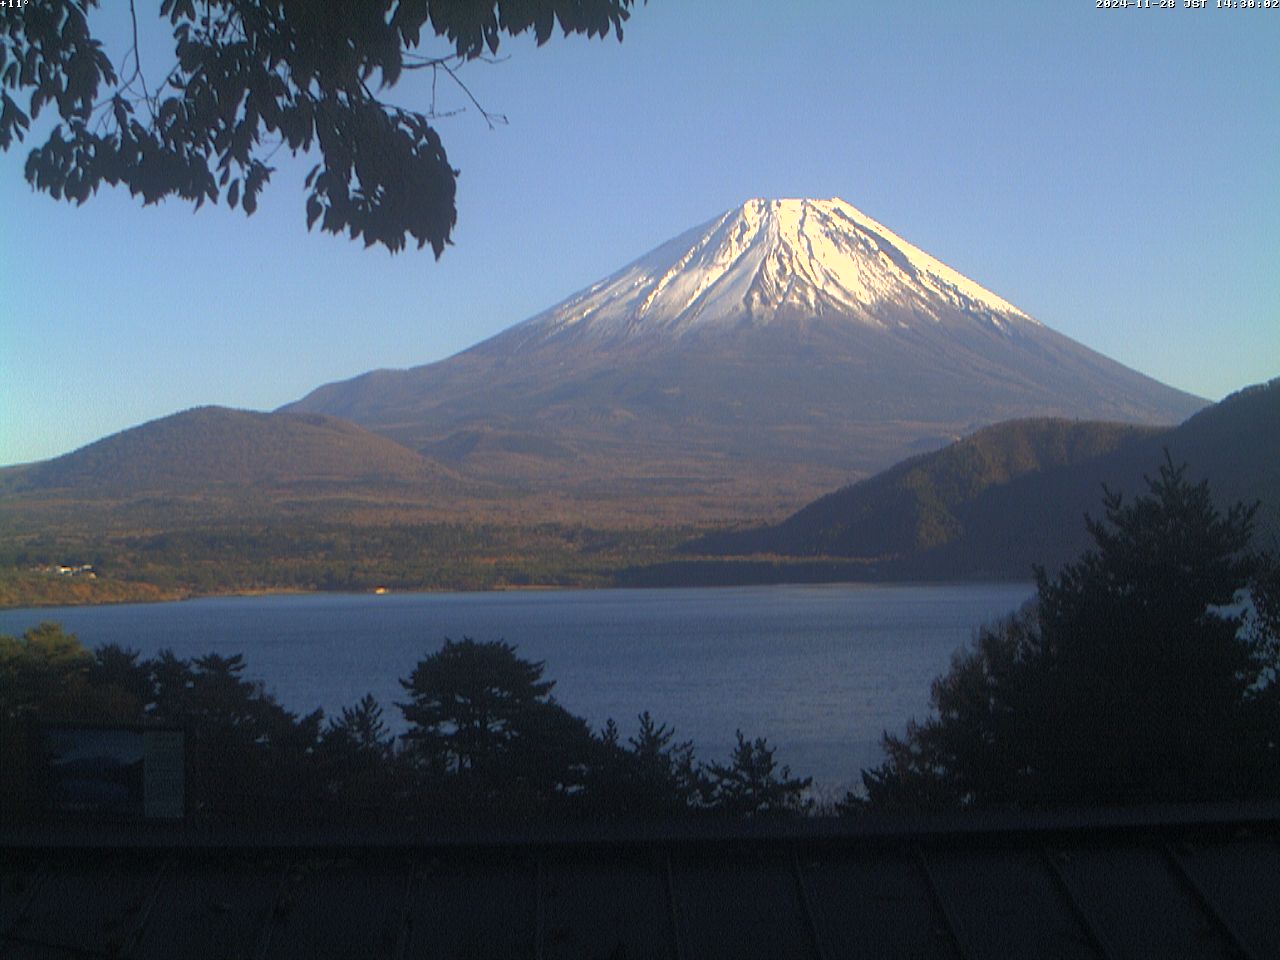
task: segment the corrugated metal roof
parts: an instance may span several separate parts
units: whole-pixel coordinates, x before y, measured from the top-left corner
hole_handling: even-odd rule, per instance
[[[296,958],[648,958],[668,960],[763,957],[826,960],[849,957],[972,958],[1280,958],[1280,810],[1181,809],[880,821],[485,831],[407,837],[391,831],[257,835],[244,831],[194,832],[45,828],[0,834],[0,959],[88,957],[289,959]]]

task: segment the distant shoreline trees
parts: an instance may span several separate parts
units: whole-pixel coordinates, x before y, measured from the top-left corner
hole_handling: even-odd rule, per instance
[[[1085,519],[1095,546],[1053,578],[1037,569],[1037,599],[1021,611],[983,629],[932,687],[933,716],[884,737],[885,762],[863,773],[865,796],[847,796],[842,812],[1276,799],[1280,794],[1280,563],[1252,546],[1254,509],[1240,504],[1220,512],[1204,483],[1194,484],[1167,458],[1145,493],[1130,501],[1107,492],[1103,520]],[[55,624],[41,624],[18,638],[0,637],[0,800],[20,818],[40,815],[42,772],[22,740],[32,721],[181,724],[189,733],[191,818],[200,822],[281,822],[468,823],[648,821],[701,817],[782,817],[813,813],[808,778],[792,776],[766,741],[737,734],[737,745],[726,762],[700,762],[692,745],[644,712],[635,735],[625,739],[612,720],[598,733],[555,701],[543,663],[522,660],[507,642],[448,641],[420,661],[403,684],[408,732],[395,738],[371,695],[326,721],[320,711],[297,717],[244,677],[243,658],[211,655],[186,661],[167,651],[150,660],[113,645],[91,652]]]

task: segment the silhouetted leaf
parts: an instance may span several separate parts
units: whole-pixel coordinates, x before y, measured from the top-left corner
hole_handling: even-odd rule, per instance
[[[383,104],[367,89],[376,74],[384,87],[394,86],[403,75],[405,56],[433,34],[452,43],[462,61],[498,51],[500,37],[532,30],[539,45],[548,39],[558,19],[565,32],[602,37],[611,24],[619,34],[635,0],[480,0],[455,3],[275,4],[162,0],[158,14],[171,24],[177,69],[156,88],[143,125],[133,114],[140,79],[112,93],[103,124],[93,124],[100,85],[120,80],[85,18],[86,4],[61,2],[29,11],[26,31],[9,28],[10,44],[0,44],[0,77],[8,87],[31,90],[30,116],[54,103],[63,122],[73,121],[71,149],[63,151],[51,140],[26,166],[29,181],[40,190],[82,202],[103,182],[121,184],[147,204],[175,195],[201,206],[238,174],[242,184],[227,201],[252,214],[266,180],[264,134],[279,135],[293,153],[318,142],[329,180],[314,190],[326,203],[322,228],[400,250],[409,236],[441,255],[456,221],[455,173],[424,115]],[[21,139],[29,120],[8,97],[0,110],[0,150]],[[314,224],[319,216],[308,199],[307,223]]]

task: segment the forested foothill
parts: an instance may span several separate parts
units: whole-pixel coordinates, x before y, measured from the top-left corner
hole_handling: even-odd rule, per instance
[[[986,427],[940,450],[905,460],[874,476],[819,498],[777,524],[709,535],[690,545],[685,552],[722,556],[769,555],[795,561],[817,559],[874,562],[882,576],[910,579],[1025,577],[1034,563],[1056,571],[1090,546],[1087,531],[1079,522],[1080,515],[1095,509],[1102,485],[1134,497],[1145,489],[1143,479],[1168,451],[1176,461],[1191,464],[1196,477],[1208,479],[1220,507],[1239,501],[1260,504],[1253,525],[1270,546],[1280,539],[1280,379],[1241,390],[1169,429],[1058,419],[1013,420]]]
[[[489,590],[529,587],[612,586],[619,568],[649,565],[672,554],[677,544],[691,534],[686,527],[600,529],[565,523],[507,524],[459,521],[343,523],[339,507],[336,513],[317,521],[202,523],[165,530],[136,529],[83,531],[55,520],[46,530],[29,530],[0,538],[0,607],[63,605],[267,592]],[[94,578],[59,573],[62,566],[92,566]]]
[[[1280,789],[1280,564],[1255,543],[1256,504],[1218,508],[1207,484],[1167,457],[1138,497],[1106,493],[1102,519],[1085,518],[1092,547],[1053,576],[1039,567],[1036,598],[1024,609],[980,631],[932,688],[933,715],[884,738],[885,762],[863,773],[864,789],[826,812],[880,812],[1276,799]],[[556,702],[542,664],[526,661],[506,642],[447,641],[402,680],[405,733],[394,737],[381,705],[370,696],[333,717],[292,714],[246,677],[244,660],[212,654],[186,662],[167,652],[150,659],[112,645],[90,652],[55,624],[42,624],[18,638],[0,638],[0,708],[3,796],[16,815],[35,818],[47,805],[47,771],[28,734],[38,722],[171,725],[187,732],[188,816],[194,822],[512,823],[796,816],[815,812],[809,782],[779,763],[767,741],[738,734],[738,746],[724,762],[704,762],[673,730],[645,713],[630,734],[611,721],[598,731]]]
[[[134,428],[48,462],[0,469],[0,606],[35,606],[278,591],[475,590],[536,586],[688,586],[772,583],[1026,578],[1034,562],[1054,572],[1090,545],[1079,516],[1094,508],[1103,483],[1132,497],[1165,449],[1210,482],[1219,504],[1260,502],[1254,524],[1265,545],[1275,548],[1280,529],[1280,383],[1245,389],[1170,429],[1042,418],[1001,423],[822,497],[772,526],[708,513],[721,502],[695,496],[696,504],[608,484],[591,497],[543,495],[464,479],[448,467],[332,417],[199,408]],[[92,565],[94,578],[50,575],[49,569]]]

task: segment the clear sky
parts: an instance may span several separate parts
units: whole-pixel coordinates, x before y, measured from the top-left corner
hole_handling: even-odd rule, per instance
[[[397,255],[305,229],[301,180],[309,164],[277,155],[278,170],[252,219],[227,208],[192,210],[174,200],[151,208],[108,187],[79,209],[32,192],[20,176],[26,146],[0,156],[0,465],[49,457],[146,420],[205,403],[270,410],[329,382],[381,367],[405,367],[441,359],[548,307],[677,234],[753,197],[842,197],[920,247],[1068,336],[1172,385],[1214,399],[1280,371],[1280,9],[1157,8],[1097,9],[1095,0],[883,3],[654,0],[636,11],[622,43],[555,38],[540,50],[524,39],[506,43],[503,63],[468,65],[463,75],[482,103],[511,121],[491,131],[474,111],[438,124],[451,160],[461,171],[456,242],[438,263],[427,249]],[[396,88],[390,99],[425,107],[423,91]],[[441,106],[462,106],[461,94],[442,91]]]

